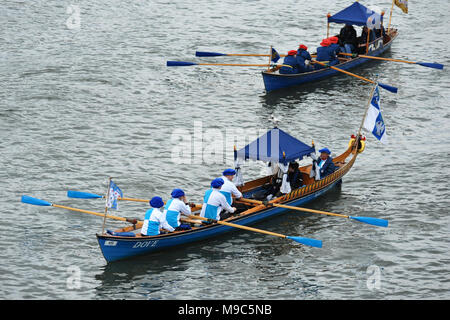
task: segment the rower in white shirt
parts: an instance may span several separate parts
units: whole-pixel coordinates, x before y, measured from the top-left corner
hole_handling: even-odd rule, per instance
[[[228,217],[235,212],[236,208],[231,206],[227,201],[224,195],[220,191],[225,181],[221,178],[215,178],[211,183],[211,188],[205,192],[204,201],[200,215],[201,217],[205,217],[211,219],[222,220]],[[226,213],[221,215],[222,210],[226,210]]]
[[[141,230],[141,234],[145,236],[154,236],[160,234],[160,228],[166,229],[171,232],[175,230],[172,226],[170,226],[166,220],[165,215],[160,209],[165,205],[161,197],[156,196],[151,199],[149,203],[152,208],[148,210],[145,215],[144,222]]]
[[[181,224],[180,219],[181,215],[187,216],[191,215],[191,208],[187,203],[185,194],[182,189],[174,189],[171,194],[172,199],[168,200],[165,206],[164,211],[166,215],[166,219],[169,224],[176,230],[187,230],[191,229],[190,224]]]
[[[229,169],[224,170],[222,174],[223,174],[222,178],[224,181],[224,183],[221,188],[220,191],[225,197],[229,205],[232,205],[233,201],[233,196],[237,199],[238,199],[242,197],[242,193],[238,190],[236,186],[232,181],[236,172],[234,169],[229,168]]]

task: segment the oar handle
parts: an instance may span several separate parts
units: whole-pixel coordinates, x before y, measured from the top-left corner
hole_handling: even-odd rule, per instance
[[[291,206],[270,202],[264,202],[256,200],[248,199],[244,198],[240,198],[241,201],[260,205],[273,206],[285,208],[292,210],[296,210],[301,211],[326,215],[339,217],[352,219],[361,222],[372,225],[384,227],[388,227],[388,221],[383,219],[368,217],[357,217],[334,213],[311,209]]]
[[[92,211],[81,209],[65,206],[62,205],[52,204],[53,207],[55,207],[69,210],[78,212],[85,213],[98,216],[104,217],[105,215],[104,213],[100,213]],[[111,219],[128,222],[126,218],[110,215],[106,215],[106,217]]]
[[[326,212],[318,210],[303,208],[296,207],[285,205],[274,203],[272,204],[275,206],[289,209],[307,212],[320,214],[334,216],[338,217],[349,218],[349,216],[347,215],[339,214],[330,212]]]
[[[360,79],[368,82],[373,84],[376,82],[372,80],[371,80],[355,74],[341,69],[333,66],[331,66],[322,62],[316,60],[312,60],[313,63],[317,63],[323,66],[324,66],[328,67],[337,71],[339,71],[348,75],[353,76]]]
[[[214,219],[211,219],[195,215],[190,215],[189,218],[194,219],[198,219],[200,220],[214,222],[223,225],[239,228],[245,230],[266,234],[283,238],[286,238],[286,235],[276,233],[264,230],[254,228],[246,226],[231,223]]]
[[[306,212],[322,214],[327,215],[340,217],[349,218],[349,216],[347,215],[340,214],[322,211],[311,209],[292,206],[275,203],[270,203],[272,202],[265,203],[261,201],[251,199],[241,198],[242,201],[245,202],[262,205],[263,204],[267,205],[268,206],[275,206],[289,209],[294,210],[302,211]]]
[[[316,60],[312,60],[313,63],[317,63],[343,73],[357,78],[373,84],[377,83],[374,81],[355,74],[336,67],[332,66],[329,65]],[[396,93],[397,93],[398,89],[398,88],[388,85],[378,82],[378,85],[383,88],[391,92]]]

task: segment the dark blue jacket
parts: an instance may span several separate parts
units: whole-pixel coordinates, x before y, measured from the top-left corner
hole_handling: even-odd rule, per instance
[[[282,66],[279,71],[281,75],[282,74],[290,74],[299,73],[299,66],[296,57],[292,56],[286,56],[284,59],[283,64],[292,66],[292,68]]]
[[[312,59],[308,51],[307,51],[303,49],[298,49],[296,58],[297,56],[298,68],[299,72],[304,72],[311,71],[311,68],[308,68],[305,63],[305,60],[309,60],[311,61]]]
[[[322,46],[317,48],[317,55],[316,60],[321,61],[329,61],[331,65],[332,64],[331,62],[337,61],[338,63],[338,60],[336,56],[336,48],[330,45],[331,46],[324,47]]]
[[[327,159],[320,170],[320,177],[321,179],[334,172],[337,168],[334,164],[331,157],[328,157]],[[319,165],[320,161],[324,161],[322,159],[318,158],[316,163],[317,167],[315,168],[319,168]]]
[[[333,48],[329,50],[335,51],[334,52],[336,56],[341,50],[340,49],[340,48],[339,44],[334,44],[334,43],[329,46],[329,48]]]

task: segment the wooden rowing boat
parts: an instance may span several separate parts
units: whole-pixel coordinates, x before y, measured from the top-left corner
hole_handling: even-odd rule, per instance
[[[132,226],[122,228],[110,234],[97,234],[97,239],[103,255],[106,261],[110,262],[167,249],[217,236],[235,229],[229,226],[213,223],[205,225],[194,224],[191,230],[179,231],[153,236],[142,236],[139,231],[142,221]],[[298,168],[302,174],[305,186],[273,199],[265,204],[249,205],[236,215],[224,220],[224,221],[246,226],[279,214],[289,210],[285,208],[273,206],[272,204],[288,204],[292,206],[297,206],[307,203],[331,190],[340,184],[342,178],[352,167],[358,155],[362,150],[359,135],[356,139],[352,138],[347,149],[341,154],[333,159],[338,168],[335,172],[320,180],[316,181],[309,176],[312,164]],[[269,182],[272,176],[269,175],[246,183],[240,188],[244,198],[250,198],[257,192],[262,189],[265,184]]]
[[[279,68],[273,68],[273,69],[262,71],[263,79],[266,91],[269,92],[275,90],[304,84],[322,80],[341,73],[341,72],[330,68],[320,69],[308,72],[297,74],[280,74],[278,71]],[[373,56],[379,56],[389,49],[398,35],[397,29],[391,28],[387,33],[386,37],[380,37],[369,43],[369,49],[366,55]],[[348,70],[359,66],[371,60],[370,58],[354,57],[356,58],[345,58],[339,57],[340,64],[334,65],[334,67],[344,70]]]

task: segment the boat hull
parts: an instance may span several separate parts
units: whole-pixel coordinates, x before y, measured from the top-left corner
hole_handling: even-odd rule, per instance
[[[262,72],[263,79],[266,91],[267,92],[284,88],[301,85],[307,83],[318,81],[341,73],[342,72],[329,68],[298,74],[281,74],[265,71]],[[387,43],[383,45],[383,39],[379,38],[369,44],[370,49],[367,55],[375,56],[379,56],[391,47],[392,42],[398,34],[395,32]],[[343,70],[348,70],[359,66],[374,59],[358,57],[334,66]]]
[[[102,251],[104,258],[109,262],[120,260],[134,256],[142,255],[162,250],[167,249],[221,235],[237,228],[217,224],[182,233],[177,235],[164,235],[160,237],[122,237],[101,235],[97,235],[98,242]],[[272,207],[257,213],[233,220],[233,224],[246,225],[250,225],[290,210],[280,207]],[[282,203],[294,206],[298,206],[309,202],[326,193],[337,185],[342,181],[338,180],[328,186],[305,197]]]
[[[97,239],[103,255],[107,262],[111,262],[127,258],[146,254],[179,246],[217,236],[236,229],[236,228],[220,224],[215,223],[205,226],[195,227],[190,230],[180,232],[176,232],[154,236],[138,236],[134,237],[104,234],[102,235],[97,234]],[[245,225],[249,225],[290,210],[285,208],[269,205],[272,203],[284,204],[293,206],[297,206],[305,204],[326,193],[342,182],[342,177],[350,170],[357,158],[356,143],[351,140],[348,149],[342,154],[333,159],[333,162],[343,164],[336,171],[320,180],[316,181],[312,178],[308,177],[311,165],[302,167],[305,179],[309,180],[304,186],[272,200],[267,204],[258,205],[243,212],[238,216],[226,219],[226,221],[234,224]],[[243,186],[242,191],[244,197],[247,198],[254,192],[258,191],[260,187],[270,180],[271,175],[256,180],[250,181]],[[347,157],[352,155],[350,160],[346,162]]]

